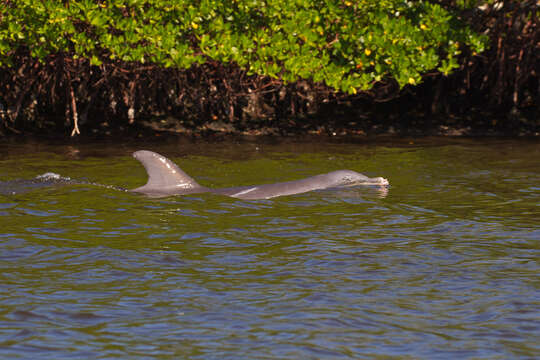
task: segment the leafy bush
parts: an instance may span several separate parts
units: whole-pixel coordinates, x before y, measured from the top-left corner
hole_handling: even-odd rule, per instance
[[[44,60],[50,54],[63,54],[75,58],[87,58],[94,66],[113,60],[142,63],[153,63],[163,67],[190,68],[194,63],[202,64],[210,60],[226,63],[235,63],[252,74],[264,75],[287,82],[294,82],[301,78],[323,83],[332,88],[350,93],[368,90],[379,80],[393,78],[401,86],[420,83],[422,74],[436,69],[446,75],[459,66],[456,57],[468,46],[474,53],[484,51],[485,39],[461,24],[455,15],[436,4],[425,1],[385,0],[298,0],[294,1],[280,0],[75,0],[66,1],[4,0],[0,10],[0,66],[9,66],[17,48],[26,47],[34,57]]]

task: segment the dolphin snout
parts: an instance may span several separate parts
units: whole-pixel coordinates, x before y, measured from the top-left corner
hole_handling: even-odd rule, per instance
[[[373,178],[374,182],[375,183],[381,185],[389,185],[389,181],[385,178],[381,177],[375,177],[377,178]]]

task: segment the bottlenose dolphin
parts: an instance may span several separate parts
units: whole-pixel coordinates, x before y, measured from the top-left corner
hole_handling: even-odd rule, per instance
[[[353,185],[367,185],[386,186],[390,183],[383,177],[369,178],[352,170],[340,170],[299,180],[251,186],[244,186],[228,188],[214,189],[202,186],[178,167],[175,163],[163,156],[151,151],[141,150],[133,153],[133,157],[141,162],[148,174],[148,180],[145,185],[129,191],[141,193],[151,196],[167,196],[209,192],[246,200],[267,199],[279,196],[297,194],[320,189]]]

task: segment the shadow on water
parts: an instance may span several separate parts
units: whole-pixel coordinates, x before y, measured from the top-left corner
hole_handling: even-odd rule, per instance
[[[112,357],[267,358],[532,358],[539,352],[540,314],[539,252],[540,145],[534,142],[504,140],[424,139],[372,143],[306,142],[184,142],[180,143],[48,145],[43,143],[0,145],[0,181],[17,189],[0,193],[0,352],[8,358],[89,358]],[[389,179],[391,185],[387,193],[359,187],[325,190],[266,200],[246,201],[209,194],[154,199],[93,184],[133,189],[146,181],[144,168],[129,155],[142,147],[170,156],[188,173],[205,186],[220,187],[287,181],[344,168]],[[35,183],[35,176],[50,171],[75,180],[43,187]]]

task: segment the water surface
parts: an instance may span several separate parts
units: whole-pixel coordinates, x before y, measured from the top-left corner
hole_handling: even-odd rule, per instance
[[[54,145],[44,143],[0,144],[0,354],[2,358],[101,359],[117,358],[270,359],[407,358],[442,359],[471,358],[480,359],[533,358],[540,353],[540,145],[536,141],[423,139],[386,141],[377,143],[324,141],[189,142]],[[390,179],[388,192],[362,187],[324,190],[267,200],[245,201],[209,194],[154,199],[108,187],[81,183],[39,186],[30,179],[50,171],[79,181],[132,189],[146,182],[144,169],[129,154],[141,148],[157,151],[171,158],[204,186],[221,187],[287,181],[343,168]]]

